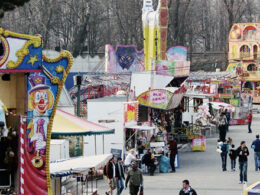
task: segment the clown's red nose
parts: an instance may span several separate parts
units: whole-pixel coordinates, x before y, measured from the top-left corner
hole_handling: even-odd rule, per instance
[[[42,99],[40,99],[39,103],[42,104],[44,104],[44,100]]]

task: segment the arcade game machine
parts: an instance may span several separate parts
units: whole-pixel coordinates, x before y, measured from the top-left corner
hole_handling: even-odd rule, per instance
[[[54,59],[47,58],[42,52],[42,40],[40,36],[34,36],[15,33],[4,29],[0,28],[0,131],[0,193],[12,193],[13,191],[18,194],[24,194],[28,195],[33,194],[51,194],[51,187],[49,165],[49,158],[51,131],[54,116],[59,98],[62,88],[73,62],[73,58],[69,52],[65,51],[61,51],[60,55]]]

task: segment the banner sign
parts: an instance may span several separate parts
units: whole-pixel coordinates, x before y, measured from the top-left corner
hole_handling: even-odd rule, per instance
[[[137,101],[138,99],[139,104],[141,104],[150,107],[162,109],[173,109],[177,107],[180,103],[185,92],[186,92],[186,88],[183,86],[181,87],[173,93],[166,89],[155,89],[147,91],[138,96]]]
[[[138,101],[133,101],[135,102],[130,102],[124,103],[124,123],[126,124],[130,123],[132,124],[136,124],[138,120]]]

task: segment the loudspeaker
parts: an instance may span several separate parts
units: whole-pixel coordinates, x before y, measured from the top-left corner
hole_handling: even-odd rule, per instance
[[[81,85],[82,83],[82,76],[81,75],[77,75],[76,78],[76,85]]]
[[[5,81],[10,81],[10,74],[3,74],[2,76],[2,80]]]

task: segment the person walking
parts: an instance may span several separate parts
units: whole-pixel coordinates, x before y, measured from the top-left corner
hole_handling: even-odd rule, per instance
[[[227,161],[227,155],[229,150],[229,146],[226,141],[226,140],[222,143],[220,143],[221,153],[220,152],[222,163],[222,169],[223,171],[227,171],[226,167]]]
[[[125,178],[124,173],[123,162],[121,157],[118,157],[117,160],[116,169],[117,185],[117,195],[120,195],[122,192],[124,188],[124,182]]]
[[[175,139],[173,137],[172,140],[171,140],[169,148],[170,152],[170,163],[172,170],[171,172],[175,172],[176,171],[175,168],[175,159],[178,152],[177,143]]]
[[[226,130],[228,133],[229,129],[229,124],[231,117],[231,115],[229,111],[227,110],[229,109],[225,109],[225,114],[227,121]]]
[[[197,195],[196,191],[189,185],[189,181],[187,180],[183,180],[182,184],[183,182],[183,188],[180,190],[179,195]]]
[[[224,112],[221,111],[218,122],[219,133],[219,137],[220,141],[225,142],[226,136],[227,123],[227,119],[224,113]]]
[[[134,149],[131,149],[126,157],[125,162],[124,161],[125,166],[127,166],[131,165],[131,162],[136,160],[136,154]]]
[[[126,189],[129,181],[130,185],[129,183],[129,191],[130,195],[137,195],[140,187],[142,188],[143,182],[143,176],[141,171],[137,166],[135,161],[134,160],[131,164],[131,168],[128,172],[125,184]]]
[[[154,174],[155,169],[156,171],[155,159],[153,158],[152,149],[148,149],[146,153],[145,154],[142,159],[142,163],[146,165],[151,176],[155,175]]]
[[[256,135],[256,140],[253,141],[251,147],[253,150],[254,148],[254,153],[255,167],[255,171],[259,171],[258,170],[260,171],[260,144],[259,135]]]
[[[244,183],[244,185],[247,181],[247,173],[248,161],[249,151],[246,145],[245,141],[241,141],[241,143],[239,147],[237,148],[236,152],[239,157],[239,161],[240,177],[240,182],[239,182],[240,184]]]
[[[114,157],[112,157],[106,165],[105,168],[106,170],[105,171],[107,178],[109,186],[109,190],[106,193],[106,195],[111,195],[113,194],[113,190],[117,189],[116,188],[117,183],[116,178],[116,170],[114,161]]]
[[[237,154],[235,149],[235,145],[233,144],[232,143],[231,148],[229,151],[229,155],[231,162],[231,170],[234,171],[235,171],[236,163]]]
[[[252,115],[252,110],[250,110],[247,118],[248,118],[248,133],[252,133],[251,126],[253,116]]]

